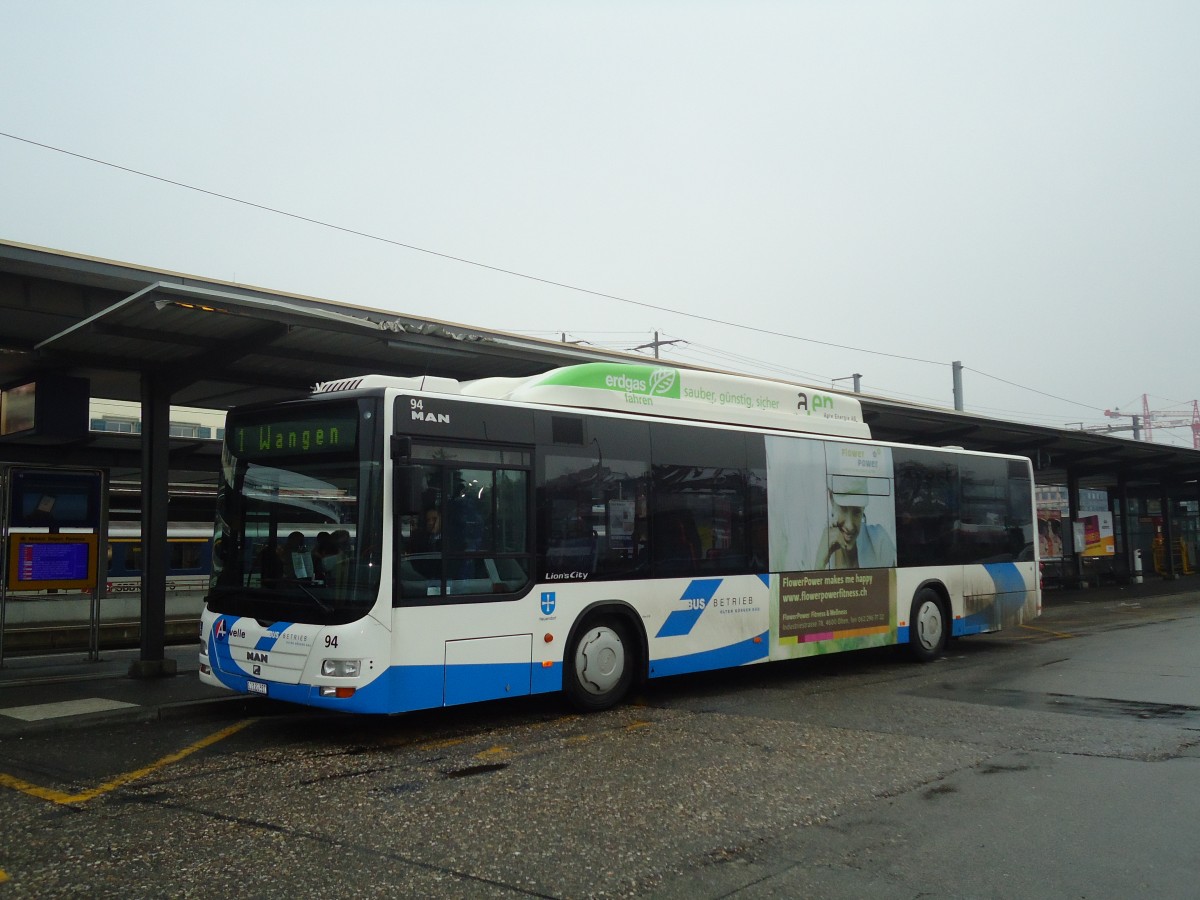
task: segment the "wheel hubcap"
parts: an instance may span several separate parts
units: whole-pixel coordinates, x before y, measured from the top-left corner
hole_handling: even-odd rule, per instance
[[[609,627],[592,628],[580,642],[575,658],[575,665],[579,680],[585,689],[594,694],[602,694],[610,690],[620,682],[625,666],[625,655],[623,645],[618,634]]]
[[[934,650],[941,642],[943,627],[941,612],[936,603],[926,602],[921,605],[918,611],[917,622],[917,634],[919,642],[926,650]]]

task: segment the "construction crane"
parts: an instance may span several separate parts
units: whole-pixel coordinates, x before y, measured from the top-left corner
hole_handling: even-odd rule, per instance
[[[1118,409],[1105,411],[1105,415],[1111,418],[1132,418],[1132,424],[1128,426],[1101,426],[1086,430],[1107,432],[1130,430],[1134,431],[1134,440],[1153,441],[1153,428],[1166,429],[1184,427],[1191,427],[1194,449],[1200,450],[1200,401],[1192,400],[1190,409],[1151,410],[1149,406],[1148,395],[1142,394],[1142,412],[1138,414],[1124,413]]]
[[[1122,431],[1133,431],[1133,440],[1142,440],[1141,425],[1142,416],[1138,414],[1122,413],[1119,408],[1114,410],[1105,409],[1105,415],[1111,418],[1119,418],[1124,417],[1133,419],[1131,425],[1106,425],[1085,427],[1080,423],[1081,430],[1096,433],[1108,433]]]

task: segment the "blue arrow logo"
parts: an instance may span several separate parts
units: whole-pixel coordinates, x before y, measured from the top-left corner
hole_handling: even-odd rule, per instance
[[[723,579],[694,579],[684,592],[680,599],[685,605],[683,609],[673,611],[664,622],[656,637],[683,636],[689,634],[717,591]]]

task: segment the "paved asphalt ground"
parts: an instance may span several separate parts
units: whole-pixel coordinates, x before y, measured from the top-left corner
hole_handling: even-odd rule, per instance
[[[201,684],[197,675],[197,643],[168,647],[165,655],[177,662],[177,675],[150,679],[129,677],[130,665],[140,656],[136,650],[102,650],[99,661],[88,660],[86,653],[6,658],[0,672],[0,738],[38,731],[87,727],[97,722],[144,721],[203,712],[215,704],[241,704],[250,710],[261,709],[266,701],[242,696]],[[1044,592],[1043,616],[1037,621],[1050,628],[1055,619],[1082,604],[1138,603],[1149,606],[1159,598],[1200,593],[1200,575],[1168,581],[1151,576],[1142,584]]]

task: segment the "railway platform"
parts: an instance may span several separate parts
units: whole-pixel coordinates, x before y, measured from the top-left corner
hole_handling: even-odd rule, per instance
[[[119,721],[151,721],[165,717],[202,714],[229,704],[239,704],[248,711],[264,711],[271,701],[234,694],[199,682],[196,642],[167,646],[165,656],[175,662],[177,671],[173,676],[147,679],[130,677],[130,667],[138,658],[138,650],[102,650],[99,661],[90,661],[84,653],[6,657],[0,672],[0,740],[36,731],[92,727]],[[1083,589],[1056,589],[1043,592],[1043,616],[1037,621],[1050,626],[1057,620],[1069,619],[1072,612],[1095,604],[1151,606],[1156,603],[1200,603],[1200,576],[1194,575],[1171,580],[1148,576],[1141,584],[1113,585]]]
[[[164,656],[175,663],[176,675],[156,678],[135,678],[130,675],[131,665],[139,658],[139,651],[122,649],[101,651],[99,660],[90,660],[85,652],[6,657],[0,672],[0,739],[31,732],[71,728],[85,728],[109,722],[149,721],[174,715],[200,714],[219,704],[261,702],[200,683],[196,642],[167,646]]]

